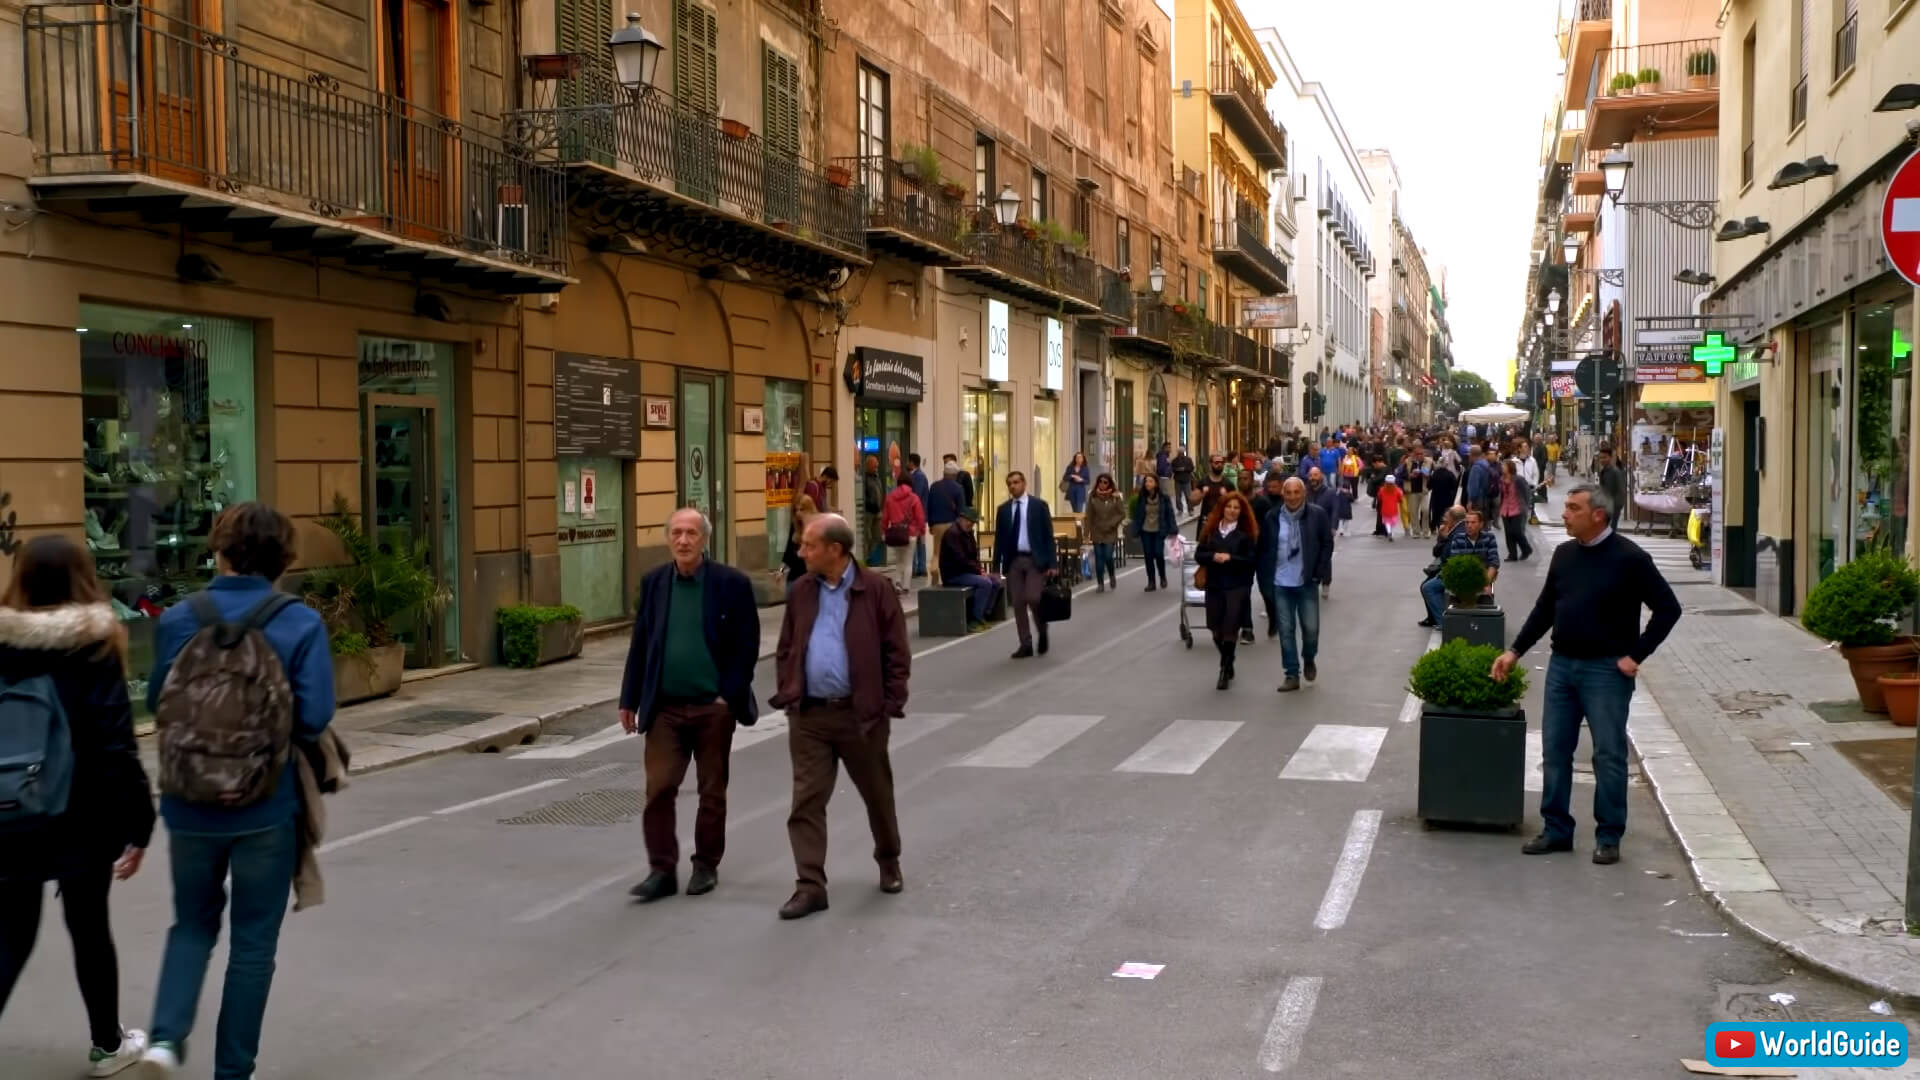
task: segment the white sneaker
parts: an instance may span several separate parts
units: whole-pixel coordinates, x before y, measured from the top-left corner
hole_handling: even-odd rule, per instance
[[[145,1032],[135,1029],[122,1031],[122,1038],[119,1047],[111,1052],[97,1048],[90,1049],[88,1077],[106,1077],[115,1075],[138,1063],[147,1046],[147,1036]]]
[[[165,1044],[157,1044],[147,1048],[144,1054],[139,1060],[141,1067],[140,1076],[145,1080],[165,1080],[176,1072],[181,1064],[179,1053],[175,1047]]]

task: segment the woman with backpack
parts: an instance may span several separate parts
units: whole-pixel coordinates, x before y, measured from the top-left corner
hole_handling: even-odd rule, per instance
[[[29,542],[15,554],[12,581],[0,599],[0,758],[30,760],[38,783],[26,784],[26,770],[0,766],[0,802],[18,804],[19,810],[0,810],[0,1012],[5,1005],[35,945],[47,880],[57,882],[91,1034],[87,1076],[111,1076],[136,1064],[146,1047],[146,1034],[119,1024],[117,954],[110,926],[108,897],[113,879],[126,880],[138,871],[155,822],[151,791],[137,751],[125,673],[127,634],[96,575],[88,549],[62,536],[42,536]]]

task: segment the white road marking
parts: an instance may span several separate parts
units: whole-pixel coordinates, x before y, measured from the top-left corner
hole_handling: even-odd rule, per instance
[[[565,760],[577,758],[614,744],[626,738],[633,737],[626,734],[618,722],[591,735],[563,744],[535,748],[514,755],[514,760]]]
[[[441,816],[453,814],[503,801],[517,796],[568,782],[568,778],[556,778],[537,782],[433,811],[434,815]]]
[[[317,850],[317,854],[324,854],[431,820],[428,816],[416,816],[398,820],[381,826],[324,843]]]
[[[1026,768],[1038,762],[1067,744],[1105,718],[1098,715],[1041,714],[1002,734],[958,763],[963,766],[1011,768]]]
[[[1416,720],[1421,716],[1423,708],[1423,702],[1417,697],[1409,693],[1399,712],[1398,719],[1400,723],[1410,723]]]
[[[1177,719],[1112,771],[1121,772],[1190,775],[1195,772],[1242,726],[1242,722]]]
[[[1305,1035],[1314,1011],[1323,981],[1319,976],[1297,976],[1290,979],[1283,990],[1259,1054],[1259,1063],[1266,1072],[1281,1073],[1296,1064],[1301,1052]]]
[[[1541,792],[1543,788],[1543,750],[1542,733],[1535,731],[1528,731],[1525,736],[1525,750],[1527,766],[1522,790],[1528,792]]]
[[[897,722],[892,732],[889,744],[889,752],[894,751],[928,736],[965,717],[965,713],[943,713],[929,714],[909,713],[904,721]]]
[[[1042,682],[1061,678],[1061,670],[1047,663],[1044,657],[1039,662],[1040,670],[1035,675],[1006,687],[1000,692],[976,704],[974,712],[988,710]],[[1140,625],[1129,631],[1110,638],[1071,661],[1075,666],[1147,630],[1155,628],[1161,619],[1176,614],[1179,609],[1170,607],[1155,615],[1148,616]]]
[[[1369,861],[1372,847],[1378,834],[1382,813],[1378,810],[1363,810],[1355,812],[1340,856],[1316,917],[1315,926],[1323,930],[1332,930],[1343,926],[1350,912]]]
[[[514,923],[528,923],[540,921],[571,905],[634,875],[636,870],[628,868],[604,876],[530,909],[515,917]]]
[[[1367,779],[1387,732],[1388,728],[1322,724],[1313,728],[1280,773],[1280,779],[1292,779],[1360,782]]]
[[[786,733],[788,728],[788,718],[784,713],[776,712],[758,718],[752,727],[736,727],[731,744],[731,752],[737,752]]]

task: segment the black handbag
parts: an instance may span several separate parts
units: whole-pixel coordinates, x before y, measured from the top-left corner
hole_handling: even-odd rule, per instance
[[[1055,577],[1048,579],[1043,589],[1037,609],[1038,616],[1041,621],[1049,623],[1070,621],[1072,614],[1072,602],[1073,596],[1071,587],[1063,578]]]

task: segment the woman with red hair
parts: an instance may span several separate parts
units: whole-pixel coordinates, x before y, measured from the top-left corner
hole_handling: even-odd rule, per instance
[[[1227,690],[1234,677],[1234,662],[1243,616],[1249,612],[1250,594],[1257,564],[1258,526],[1247,498],[1236,490],[1223,493],[1200,531],[1197,553],[1198,573],[1203,575],[1208,625],[1221,657],[1217,689]]]

